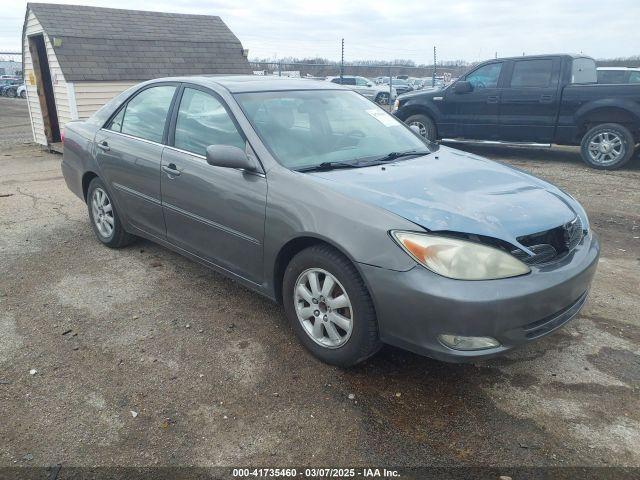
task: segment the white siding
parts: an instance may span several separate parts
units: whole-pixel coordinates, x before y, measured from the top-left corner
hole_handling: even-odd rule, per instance
[[[51,43],[47,34],[43,32],[43,28],[33,13],[29,11],[26,24],[25,35],[23,39],[24,51],[24,64],[25,76],[27,87],[27,97],[31,119],[34,142],[44,145],[48,144],[44,128],[41,110],[36,88],[36,85],[29,85],[29,74],[33,72],[33,65],[29,47],[28,36],[40,33],[44,33],[44,37],[50,71],[53,84],[54,95],[60,129],[63,129],[65,123],[71,119],[71,115],[68,100],[66,83]]]
[[[91,82],[74,82],[74,86],[78,116],[81,119],[86,119],[108,101],[123,91],[139,82],[131,81],[107,81],[99,82],[95,81]]]

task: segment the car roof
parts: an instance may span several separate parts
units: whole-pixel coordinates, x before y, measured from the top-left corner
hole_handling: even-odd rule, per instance
[[[598,67],[597,70],[602,71],[640,71],[640,67]]]
[[[581,58],[594,59],[586,55],[578,54],[571,54],[561,53],[559,54],[546,54],[532,55],[528,55],[509,57],[504,57],[492,59],[487,60],[479,63],[488,63],[498,61],[518,60],[539,59],[555,57],[559,57],[575,59]]]
[[[166,81],[174,81],[187,82],[197,84],[204,86],[220,86],[232,93],[244,93],[249,92],[272,91],[301,90],[329,90],[342,89],[342,87],[334,83],[318,80],[273,76],[247,75],[235,75],[221,76],[214,75],[210,76],[198,76],[178,77],[160,78],[151,83]]]

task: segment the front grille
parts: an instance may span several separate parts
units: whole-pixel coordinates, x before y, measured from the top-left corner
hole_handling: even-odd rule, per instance
[[[533,255],[529,255],[520,249],[515,249],[511,253],[526,264],[531,265],[539,265],[551,262],[561,258],[573,250],[583,240],[585,233],[580,219],[577,215],[572,221],[558,227],[545,231],[523,236],[517,238],[518,242],[533,252]]]

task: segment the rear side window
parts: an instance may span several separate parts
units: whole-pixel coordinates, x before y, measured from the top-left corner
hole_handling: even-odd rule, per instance
[[[553,59],[538,59],[534,60],[515,61],[511,82],[511,87],[515,88],[532,87],[548,87],[552,85],[553,63]]]
[[[124,117],[121,121],[121,132],[130,135],[140,138],[160,143],[162,140],[167,116],[176,87],[163,85],[163,86],[152,87],[144,90],[131,99],[124,110]]]
[[[572,62],[572,74],[571,83],[580,84],[597,83],[597,73],[595,61],[591,58],[582,57],[578,58],[574,58]]]
[[[235,146],[245,150],[245,140],[238,131],[228,112],[219,100],[210,94],[191,88],[185,88],[180,105],[176,121],[174,147],[200,155],[206,155],[206,148],[211,145],[220,145]]]

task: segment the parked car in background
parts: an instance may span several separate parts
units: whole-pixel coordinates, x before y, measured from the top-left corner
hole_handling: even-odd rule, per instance
[[[585,302],[598,261],[599,245],[583,207],[572,197],[547,182],[507,166],[428,142],[394,117],[356,93],[327,82],[255,76],[161,78],[129,88],[87,120],[66,123],[62,169],[68,188],[87,204],[89,221],[99,242],[110,248],[122,248],[139,235],[210,267],[284,306],[285,315],[303,345],[318,358],[334,365],[349,366],[365,360],[386,343],[450,362],[492,357],[555,331],[578,314]]]
[[[393,87],[396,91],[398,95],[401,95],[413,91],[413,87],[409,83],[408,81],[403,79],[396,78],[391,79],[391,83]],[[387,76],[382,85],[389,85],[389,80]]]
[[[387,105],[393,102],[397,96],[397,91],[393,87],[390,93],[389,86],[380,85],[376,84],[371,80],[367,78],[359,76],[344,76],[340,77],[327,77],[326,81],[342,85],[355,91],[378,104]]]
[[[15,97],[16,95],[16,90],[21,81],[19,78],[13,77],[7,77],[0,79],[0,95],[4,96]]]
[[[632,158],[636,144],[640,141],[640,84],[614,85],[597,84],[596,62],[590,57],[566,55],[543,55],[497,59],[484,62],[441,91],[420,91],[400,96],[394,107],[396,116],[411,125],[415,125],[424,136],[432,140],[495,141],[510,143],[580,145],[582,158],[588,165],[598,169],[613,169],[621,167]]]
[[[18,98],[26,99],[27,95],[26,90],[26,86],[27,85],[23,84],[19,86],[18,87],[16,91],[16,96],[20,97]]]
[[[599,84],[640,84],[640,67],[597,67],[597,80]]]

